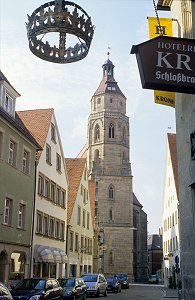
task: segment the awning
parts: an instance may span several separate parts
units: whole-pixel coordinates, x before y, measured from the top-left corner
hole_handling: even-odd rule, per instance
[[[53,254],[52,253],[49,247],[42,246],[38,246],[37,249],[37,261],[40,262],[40,261],[47,262],[53,262],[54,260]]]
[[[68,258],[66,254],[62,249],[46,246],[40,245],[36,245],[34,249],[34,253],[35,261],[38,262],[48,262],[59,263],[63,263],[67,262]]]

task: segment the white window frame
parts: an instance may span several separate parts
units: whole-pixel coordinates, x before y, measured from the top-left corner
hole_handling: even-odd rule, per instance
[[[13,199],[12,199],[8,197],[6,197],[5,200],[4,215],[4,225],[10,225],[12,224],[12,220],[13,206]]]
[[[30,149],[28,149],[24,147],[23,150],[22,166],[22,172],[27,175],[29,174],[30,170],[30,160],[31,154],[29,150]],[[25,152],[27,156],[26,158],[25,156]]]
[[[51,165],[51,146],[48,144],[46,144],[46,162]]]
[[[19,203],[18,214],[18,228],[23,229],[25,228],[25,219],[26,209],[26,205],[22,203]]]
[[[11,137],[10,136],[9,143],[9,149],[8,160],[8,164],[14,167],[18,166],[17,165],[17,158],[18,146],[18,142],[14,139]],[[10,146],[13,145],[13,148]]]
[[[0,159],[4,158],[3,157],[3,152],[4,138],[4,134],[5,134],[3,129],[1,127],[0,129]]]

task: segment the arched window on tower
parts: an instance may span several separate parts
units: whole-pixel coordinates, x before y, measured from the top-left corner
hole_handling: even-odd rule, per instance
[[[100,140],[100,128],[98,124],[96,124],[95,129],[94,136],[94,140],[95,142],[99,142]]]
[[[114,189],[113,185],[110,185],[108,189],[108,195],[109,199],[113,200],[114,198]]]
[[[109,138],[114,138],[114,127],[113,123],[110,123],[109,128]]]
[[[125,145],[126,143],[126,129],[127,128],[123,127],[122,134],[122,141]]]
[[[94,157],[96,161],[99,157],[99,150],[97,148],[94,153]]]

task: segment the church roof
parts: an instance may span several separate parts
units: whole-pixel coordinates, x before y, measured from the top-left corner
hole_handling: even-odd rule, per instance
[[[141,204],[138,200],[134,193],[133,194],[133,205],[134,205],[138,206],[142,208],[143,206]]]
[[[84,158],[65,158],[65,162],[67,170],[69,185],[68,192],[67,211],[67,222],[69,225],[72,214],[74,206],[78,192],[80,185],[81,180],[84,170],[86,162],[86,159]]]
[[[114,78],[114,66],[112,62],[108,58],[102,66],[103,70],[103,77],[101,81],[99,86],[94,95],[104,94],[105,93],[120,94],[124,97],[125,97],[121,90],[120,89],[115,79]]]
[[[170,154],[172,166],[174,178],[176,190],[178,199],[179,199],[179,192],[178,175],[178,163],[177,156],[176,139],[176,134],[168,133],[167,135],[169,148],[170,152]]]

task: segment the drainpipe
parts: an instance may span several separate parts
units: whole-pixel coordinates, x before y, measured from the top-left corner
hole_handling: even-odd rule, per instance
[[[38,164],[37,160],[35,160],[35,164],[34,179],[34,197],[33,201],[32,216],[32,226],[31,233],[30,250],[30,264],[29,273],[29,277],[33,277],[33,241],[34,231],[35,215],[35,209],[36,193],[36,187],[37,171],[37,162]]]

